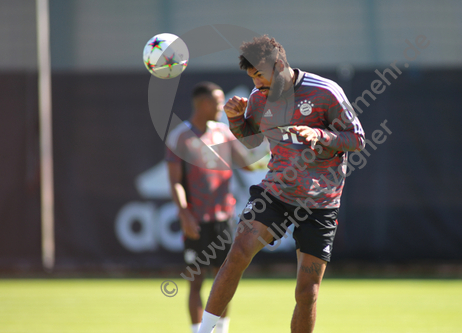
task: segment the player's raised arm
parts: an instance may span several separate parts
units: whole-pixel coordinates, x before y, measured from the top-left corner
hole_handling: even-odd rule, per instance
[[[330,92],[331,98],[331,103],[327,111],[326,116],[328,125],[326,129],[316,128],[310,128],[306,126],[297,126],[293,128],[300,135],[306,137],[306,141],[316,142],[339,151],[355,151],[362,150],[365,146],[365,134],[361,124],[350,103],[339,86],[335,86],[334,93]]]
[[[359,120],[353,109],[346,98],[341,104],[336,99],[329,109],[327,114],[329,123],[328,129],[322,130],[316,128],[316,131],[320,132],[320,142],[325,145],[340,151],[355,151],[362,150],[365,146],[365,133]]]
[[[224,110],[228,118],[233,118],[243,116],[246,109],[248,100],[247,99],[242,97],[235,96],[232,98],[230,98],[224,106]]]
[[[228,117],[230,130],[239,141],[241,141],[247,148],[251,149],[259,146],[262,142],[264,138],[263,134],[260,131],[259,121],[255,120],[253,114],[245,114],[246,109],[252,105],[252,94],[250,99],[235,96],[227,101],[224,107],[224,109]]]

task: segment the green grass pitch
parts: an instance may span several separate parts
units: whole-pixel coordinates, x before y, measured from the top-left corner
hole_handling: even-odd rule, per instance
[[[189,321],[186,310],[187,282],[179,277],[171,279],[178,284],[178,294],[170,298],[163,295],[160,288],[163,279],[142,280],[138,279],[100,279],[0,280],[0,333],[58,333],[145,332],[174,333],[189,332]],[[462,280],[379,280],[325,279],[322,285],[318,302],[318,317],[315,333],[390,333],[453,333],[462,332]],[[290,332],[290,320],[294,304],[294,294],[295,280],[287,279],[243,279],[231,304],[230,313],[231,319],[230,332],[275,333]],[[209,279],[204,286],[203,294],[205,302],[211,283]]]

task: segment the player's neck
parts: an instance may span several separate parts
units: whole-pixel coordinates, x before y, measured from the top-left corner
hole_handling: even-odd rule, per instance
[[[289,89],[293,89],[293,88],[295,85],[297,79],[298,73],[297,73],[290,67],[288,68],[290,75],[290,80],[287,80],[285,84],[284,91],[288,91]]]
[[[295,71],[291,68],[290,68],[292,80],[292,83],[295,87],[298,77],[298,70],[297,72]]]
[[[200,131],[203,132],[205,132],[207,127],[207,120],[205,117],[201,117],[198,113],[199,112],[194,112],[192,116],[189,121],[190,121],[191,124]]]

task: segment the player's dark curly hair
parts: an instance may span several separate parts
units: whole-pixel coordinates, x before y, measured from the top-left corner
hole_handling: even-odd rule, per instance
[[[222,90],[222,88],[218,85],[212,82],[204,81],[200,82],[195,85],[192,91],[192,97],[193,99],[199,96],[204,95],[211,97],[214,90]]]
[[[259,64],[263,61],[268,63],[275,62],[280,58],[287,67],[289,64],[286,57],[286,53],[282,45],[277,42],[274,38],[270,38],[266,34],[259,37],[254,37],[252,41],[242,43],[240,47],[241,52],[239,65],[240,69],[246,70],[250,68],[253,68]]]

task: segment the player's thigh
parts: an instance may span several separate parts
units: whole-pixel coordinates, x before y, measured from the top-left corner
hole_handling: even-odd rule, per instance
[[[284,236],[284,231],[281,235],[279,232],[288,228],[278,228],[286,220],[286,208],[282,202],[267,193],[261,187],[253,185],[249,190],[250,197],[240,216],[240,221],[237,228],[235,242],[236,246],[248,248],[254,252],[254,254],[261,250],[265,246],[273,243],[276,237],[280,238]]]
[[[256,220],[250,221],[240,221],[237,228],[235,238],[233,244],[231,248],[231,253],[235,254],[237,252],[242,255],[248,258],[251,258],[263,248],[268,243],[272,242],[273,238],[266,225]]]
[[[313,283],[317,283],[321,281],[324,275],[325,270],[327,265],[326,261],[315,256],[301,252],[298,248],[297,253],[297,280],[300,280],[302,282],[312,281]]]

